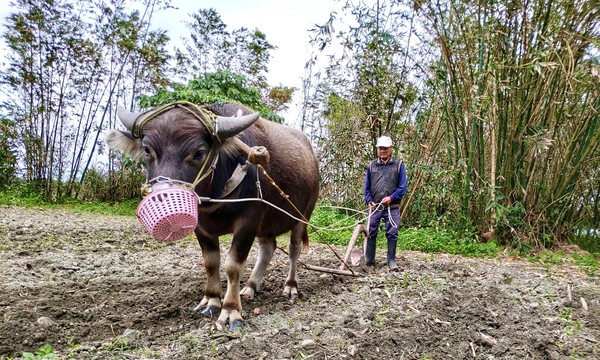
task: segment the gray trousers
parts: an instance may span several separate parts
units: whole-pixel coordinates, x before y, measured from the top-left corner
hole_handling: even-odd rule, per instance
[[[379,229],[379,225],[382,219],[384,220],[386,227],[386,233],[388,249],[387,262],[388,267],[392,268],[396,267],[396,250],[398,234],[398,227],[400,223],[399,208],[397,207],[393,208],[385,207],[372,211],[371,213],[369,225],[369,236],[367,242],[365,257],[367,265],[374,265],[376,245],[376,240]],[[395,228],[392,224],[392,221],[396,226]]]

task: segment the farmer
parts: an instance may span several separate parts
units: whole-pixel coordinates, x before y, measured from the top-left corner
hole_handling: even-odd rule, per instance
[[[404,163],[392,157],[393,145],[391,138],[387,136],[383,136],[378,139],[376,144],[378,157],[367,165],[364,186],[365,200],[369,207],[369,216],[368,237],[365,255],[367,266],[375,265],[376,240],[381,219],[384,219],[386,226],[386,233],[388,250],[387,255],[387,265],[389,270],[397,273],[398,269],[396,262],[396,250],[398,234],[398,227],[400,223],[399,204],[407,189],[407,183],[406,172]]]

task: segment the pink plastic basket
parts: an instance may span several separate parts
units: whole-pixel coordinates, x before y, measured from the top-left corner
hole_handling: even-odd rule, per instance
[[[197,225],[198,219],[198,201],[195,193],[189,190],[178,188],[170,188],[150,193],[144,198],[138,206],[136,213],[139,220],[146,229],[155,238],[161,241],[169,242],[178,241],[193,232]]]

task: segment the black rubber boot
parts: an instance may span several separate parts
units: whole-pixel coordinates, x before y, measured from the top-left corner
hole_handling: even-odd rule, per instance
[[[376,243],[376,239],[368,239],[367,241],[365,255],[365,259],[367,266],[374,266],[375,262]]]
[[[396,263],[396,252],[397,240],[388,240],[387,244],[388,244],[387,264],[390,271],[398,271],[398,267]]]

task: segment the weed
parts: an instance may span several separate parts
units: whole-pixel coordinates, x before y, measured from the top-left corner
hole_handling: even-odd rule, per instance
[[[559,318],[563,319],[564,320],[570,320],[572,315],[572,308],[568,307],[564,307],[566,308],[561,309],[559,313]]]
[[[562,264],[565,256],[563,252],[561,251],[555,252],[548,250],[546,250],[541,252],[533,259],[546,266],[550,264],[556,265],[561,264]]]
[[[565,334],[568,336],[573,336],[578,331],[582,330],[583,326],[578,320],[572,318],[573,312],[572,308],[566,307],[559,311],[559,318],[562,319],[565,324]]]
[[[294,322],[294,318],[292,317],[290,317],[287,319],[287,323],[286,321],[288,328],[294,327],[293,326]]]
[[[68,356],[70,358],[76,357],[77,351],[76,351],[81,345],[76,343],[68,342],[69,349]]]
[[[25,352],[23,354],[23,360],[33,360],[52,359],[56,359],[56,356],[54,350],[51,345],[47,344],[42,347],[38,349],[35,353],[31,353]]]
[[[573,254],[572,256],[575,261],[575,264],[581,269],[585,271],[588,275],[592,277],[596,276],[600,267],[600,255],[588,254]]]
[[[410,275],[406,272],[405,272],[402,280],[401,285],[403,288],[407,288],[410,284],[411,280]]]
[[[141,357],[144,359],[154,358],[158,358],[159,356],[158,352],[151,349],[147,347],[143,347],[136,352],[143,356]]]
[[[115,340],[110,343],[106,344],[106,349],[109,351],[123,351],[129,348],[129,342],[127,338],[120,336],[118,336]]]
[[[199,337],[197,335],[190,333],[185,333],[181,338],[186,341],[193,345],[197,345],[200,341]]]
[[[212,357],[216,357],[218,354],[218,342],[215,340],[213,340],[211,344],[211,348],[210,353]]]

